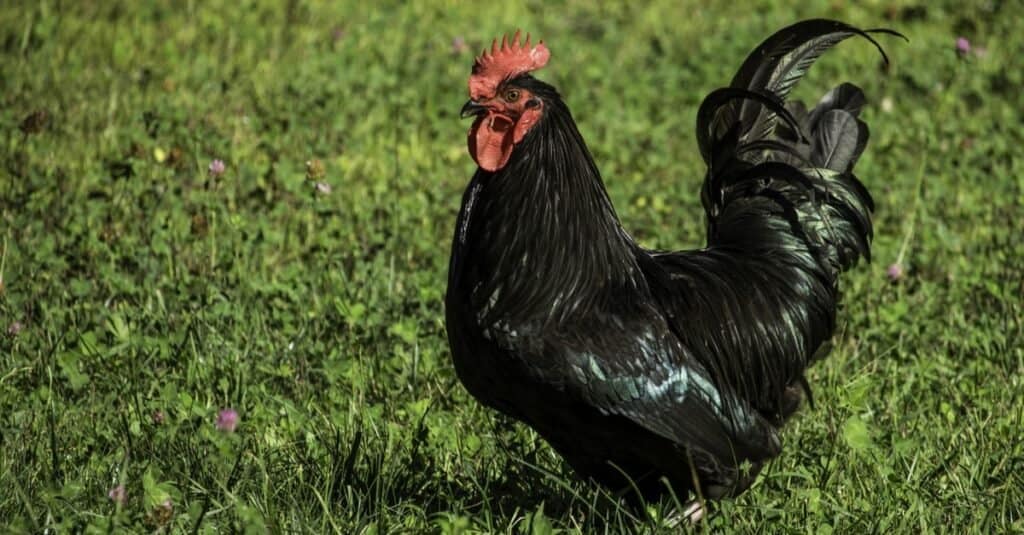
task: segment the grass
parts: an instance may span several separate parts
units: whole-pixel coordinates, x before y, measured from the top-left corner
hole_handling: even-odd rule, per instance
[[[872,143],[857,169],[877,202],[874,262],[848,273],[835,350],[809,374],[817,399],[785,432],[786,449],[744,496],[723,503],[702,527],[725,532],[1003,532],[1024,530],[1024,240],[1024,122],[1022,8],[1014,2],[877,0],[852,7],[840,2],[765,2],[738,11],[734,2],[659,1],[626,6],[572,1],[492,4],[259,1],[152,2],[43,0],[0,7],[0,524],[13,531],[481,532],[661,532],[671,503],[653,504],[641,519],[575,477],[533,432],[475,404],[453,375],[444,332],[443,309],[449,242],[462,190],[474,169],[464,147],[467,123],[457,118],[474,52],[493,36],[521,27],[545,38],[554,56],[540,76],[561,88],[600,166],[626,226],[648,247],[698,247],[704,229],[698,194],[703,171],[691,128],[702,96],[727,82],[748,51],[769,33],[800,18],[828,15],[865,27],[890,26],[908,35],[910,43],[883,38],[893,63],[885,70],[869,44],[849,42],[824,57],[795,95],[809,100],[843,79],[860,83],[869,96]],[[224,407],[241,414],[236,432],[219,431],[213,424]],[[953,49],[957,35],[968,37],[975,49],[962,58]],[[891,283],[885,272],[893,262],[904,266],[904,277]],[[214,158],[227,164],[219,178],[207,171]],[[126,490],[123,505],[107,496],[119,484]],[[317,190],[307,173],[332,190]]]

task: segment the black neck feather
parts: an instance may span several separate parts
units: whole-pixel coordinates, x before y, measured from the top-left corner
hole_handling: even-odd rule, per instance
[[[472,307],[482,325],[506,322],[517,328],[540,327],[564,322],[581,313],[622,306],[621,300],[638,295],[636,284],[643,284],[636,261],[637,248],[622,228],[595,165],[568,109],[551,86],[528,77],[529,90],[544,99],[544,116],[513,151],[507,166],[493,174],[479,169],[467,191],[460,216],[453,270],[457,270]]]

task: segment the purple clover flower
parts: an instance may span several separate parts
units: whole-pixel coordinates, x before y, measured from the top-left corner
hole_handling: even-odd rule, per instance
[[[118,484],[118,485],[110,489],[108,493],[108,498],[112,501],[122,506],[126,503],[127,495],[126,490],[124,484]]]
[[[222,410],[218,413],[215,425],[218,430],[229,433],[234,432],[239,422],[239,414],[235,409],[227,408]]]
[[[901,280],[905,274],[903,266],[899,263],[894,263],[889,265],[886,271],[886,274],[889,280],[895,282]]]
[[[969,40],[965,37],[961,36],[956,39],[956,43],[955,45],[956,51],[959,55],[964,56],[968,55],[971,51],[971,44]]]
[[[211,176],[215,178],[220,177],[224,173],[226,169],[226,165],[222,160],[218,159],[213,159],[208,166],[208,170]]]

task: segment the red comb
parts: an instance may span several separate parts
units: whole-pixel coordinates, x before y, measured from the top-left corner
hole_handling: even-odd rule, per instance
[[[530,37],[528,33],[524,44],[520,45],[520,37],[521,33],[518,29],[510,43],[507,35],[503,36],[500,49],[496,38],[489,53],[485,50],[476,58],[469,81],[469,90],[471,98],[475,100],[493,97],[498,85],[505,80],[510,79],[543,67],[547,62],[550,56],[550,52],[541,40],[534,48],[530,48]]]

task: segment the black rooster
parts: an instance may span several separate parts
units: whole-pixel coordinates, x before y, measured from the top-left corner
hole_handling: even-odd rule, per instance
[[[616,489],[635,489],[648,500],[671,488],[680,498],[695,490],[708,499],[736,495],[748,487],[764,463],[781,452],[779,429],[809,392],[803,372],[835,330],[838,274],[870,253],[872,198],[851,171],[867,142],[869,129],[857,116],[866,99],[857,87],[845,83],[828,92],[809,113],[799,102],[783,102],[794,85],[823,52],[852,35],[864,36],[882,50],[866,32],[835,21],[809,19],[779,31],[752,52],[728,87],[712,92],[699,107],[697,140],[708,170],[701,194],[708,221],[708,245],[702,250],[678,252],[649,251],[636,243],[620,224],[596,166],[566,106],[554,88],[528,74],[548,62],[546,45],[505,39],[476,60],[469,83],[471,97],[461,114],[477,117],[469,133],[469,150],[480,167],[466,190],[455,230],[446,300],[448,336],[457,374],[471,394],[482,402],[534,427],[578,473]]]

